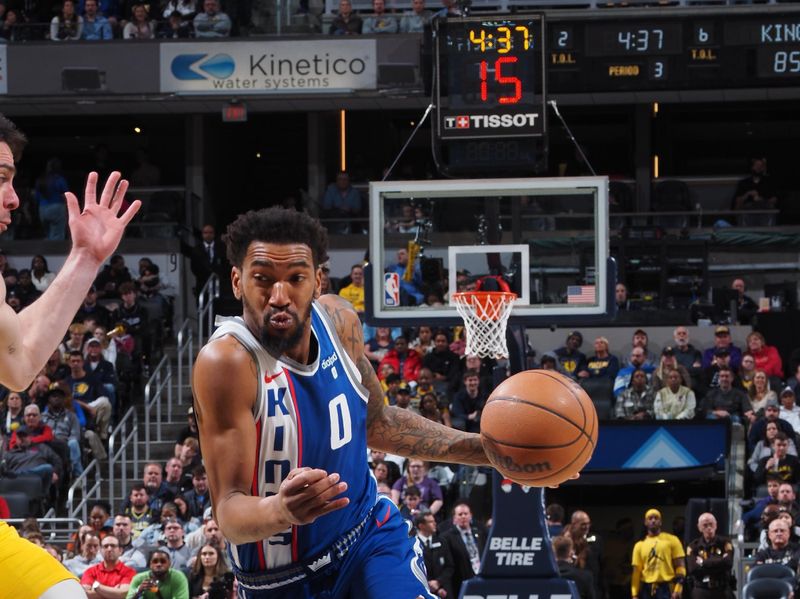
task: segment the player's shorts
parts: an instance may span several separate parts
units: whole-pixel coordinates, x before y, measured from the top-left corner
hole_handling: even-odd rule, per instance
[[[359,538],[340,563],[326,571],[324,575],[309,582],[291,584],[276,589],[259,591],[246,589],[239,585],[239,599],[415,599],[438,599],[429,592],[421,546],[415,536],[409,537],[409,526],[389,498],[381,498],[373,509]]]
[[[64,580],[78,580],[66,568],[45,550],[19,536],[16,530],[5,522],[0,521],[0,599],[38,599],[47,589]]]

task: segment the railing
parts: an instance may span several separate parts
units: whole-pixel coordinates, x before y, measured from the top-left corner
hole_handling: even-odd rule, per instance
[[[132,449],[133,473],[139,472],[138,423],[138,416],[135,408],[131,407],[110,434],[108,441],[108,499],[112,506],[118,505],[117,501],[122,501],[126,498],[125,493],[128,488],[129,449]],[[119,482],[120,494],[116,494],[117,482],[116,468],[120,469]]]
[[[172,366],[166,354],[161,360],[145,385],[144,394],[145,406],[144,410],[145,418],[145,459],[149,460],[151,453],[151,413],[155,405],[155,414],[156,442],[162,442],[162,426],[164,415],[162,408],[162,399],[166,391],[167,415],[167,421],[170,422],[172,418],[172,399],[173,395],[172,380]]]
[[[49,543],[63,547],[68,542],[72,540],[72,534],[85,524],[85,520],[69,517],[65,518],[47,517],[37,518],[37,522],[44,539],[45,543]],[[18,518],[3,520],[13,526],[22,525],[26,519]]]
[[[212,274],[201,290],[198,297],[198,346],[202,346],[211,334],[214,327],[214,316],[213,305],[214,299],[219,298],[219,280],[217,276]]]
[[[191,385],[194,354],[194,332],[191,320],[186,319],[183,323],[177,334],[177,347],[176,351],[177,371],[177,384],[178,404],[183,404],[183,392],[185,383]]]
[[[79,512],[82,520],[86,521],[88,517],[88,506],[90,502],[103,500],[102,493],[102,475],[98,460],[93,459],[85,469],[83,473],[74,481],[68,490],[66,503],[67,517],[77,519]],[[81,496],[79,503],[75,504],[76,499],[75,494],[80,488]],[[93,475],[94,480],[90,485],[89,480],[89,475]]]

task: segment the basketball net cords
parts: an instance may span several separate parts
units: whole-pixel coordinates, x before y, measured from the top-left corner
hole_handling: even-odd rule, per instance
[[[506,341],[506,332],[508,319],[514,300],[498,294],[498,297],[489,297],[486,302],[482,302],[473,296],[455,296],[455,301],[457,310],[464,321],[466,330],[466,343],[465,354],[498,359],[507,358],[509,354]]]

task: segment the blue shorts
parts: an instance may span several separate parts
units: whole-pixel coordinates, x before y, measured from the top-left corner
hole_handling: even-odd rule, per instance
[[[421,547],[415,536],[409,537],[409,526],[390,499],[384,498],[379,500],[360,537],[338,566],[321,577],[309,582],[293,584],[267,591],[252,591],[239,587],[238,594],[240,599],[362,599],[418,599],[438,599],[428,591],[426,571]]]

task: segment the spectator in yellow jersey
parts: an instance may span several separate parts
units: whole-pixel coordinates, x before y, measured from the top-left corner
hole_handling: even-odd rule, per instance
[[[362,264],[356,264],[351,267],[350,278],[352,279],[350,284],[339,290],[339,295],[351,303],[356,311],[361,315],[365,310],[364,270]]]
[[[662,531],[662,520],[660,512],[656,509],[650,509],[646,512],[644,520],[648,535],[634,546],[632,557],[631,593],[634,599],[680,599],[686,574],[685,555],[681,542],[676,536]]]

